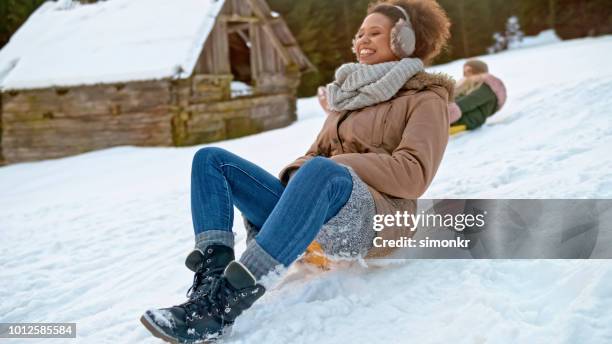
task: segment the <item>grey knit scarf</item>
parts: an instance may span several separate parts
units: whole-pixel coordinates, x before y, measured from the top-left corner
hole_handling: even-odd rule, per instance
[[[424,70],[423,62],[417,58],[404,58],[399,61],[387,62],[372,65],[356,63],[347,63],[338,68],[335,74],[335,81],[327,85],[327,98],[330,109],[336,111],[355,110],[383,102],[388,100],[396,94],[406,82],[416,74]]]

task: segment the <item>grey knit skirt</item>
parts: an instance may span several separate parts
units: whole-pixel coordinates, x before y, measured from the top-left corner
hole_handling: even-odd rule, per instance
[[[374,200],[367,186],[350,167],[343,165],[348,169],[351,174],[353,183],[353,188],[349,199],[336,215],[329,220],[322,228],[315,240],[320,244],[326,255],[345,258],[354,257],[364,257],[372,246],[376,233],[373,228],[373,218],[376,213]]]

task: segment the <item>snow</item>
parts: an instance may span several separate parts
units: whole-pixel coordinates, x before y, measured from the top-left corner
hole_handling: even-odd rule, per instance
[[[58,2],[48,1],[34,12],[0,52],[0,90],[42,88],[54,86],[70,86],[182,77],[187,77],[193,70],[206,40],[214,25],[215,18],[224,4],[223,0],[110,0],[84,5],[68,0]]]
[[[490,118],[485,128],[452,139],[436,179],[424,197],[434,198],[438,196],[463,198],[612,198],[612,190],[612,129],[610,111],[612,107],[612,67],[608,61],[608,55],[611,51],[612,37],[576,40],[479,57],[488,64],[492,73],[503,80],[508,89],[509,100],[501,112]],[[460,60],[434,69],[459,76],[464,60]]]
[[[518,42],[512,42],[509,47],[509,49],[516,49],[546,45],[561,42],[561,39],[557,35],[555,31],[551,29],[552,30],[546,30],[541,32],[537,35],[533,36],[529,36],[523,37],[522,41]]]
[[[77,322],[77,343],[158,343],[137,320],[146,309],[181,303],[193,277],[182,263],[193,244],[189,206],[190,161],[197,148],[151,148],[119,147],[51,161],[18,164],[0,168],[0,317],[2,322]],[[323,273],[292,267],[286,279],[239,318],[224,343],[371,343],[376,342],[405,343],[612,343],[612,262],[605,260],[414,260],[366,268],[357,263]],[[482,57],[509,88],[509,101],[502,111],[480,129],[451,139],[442,166],[425,196],[431,198],[612,198],[612,129],[609,112],[612,107],[612,66],[607,58],[612,51],[612,35],[552,44]],[[309,147],[325,117],[314,97],[298,101],[299,122],[283,129],[214,144],[236,153],[275,173]],[[459,77],[463,60],[433,68]],[[245,233],[240,220],[235,223],[238,254],[244,250]]]
[[[253,88],[249,85],[243,82],[237,81],[232,81],[230,86],[231,90],[231,94],[233,97],[238,96],[251,95],[253,91]]]

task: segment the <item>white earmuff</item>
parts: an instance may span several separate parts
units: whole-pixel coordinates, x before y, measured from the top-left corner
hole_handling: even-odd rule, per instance
[[[414,53],[416,44],[416,36],[411,23],[408,13],[400,6],[393,6],[402,12],[404,19],[401,19],[396,23],[391,31],[391,40],[390,44],[392,52],[399,58],[403,58],[410,57]]]

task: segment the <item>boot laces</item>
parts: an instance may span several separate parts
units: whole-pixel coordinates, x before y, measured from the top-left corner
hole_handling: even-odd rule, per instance
[[[212,268],[205,268],[203,264],[194,275],[193,283],[186,293],[186,297],[191,300],[196,299],[207,289],[206,287],[211,285],[215,281],[221,278],[221,276],[225,268],[224,267]]]
[[[199,291],[192,292],[188,301],[178,306],[185,308],[186,314],[192,318],[196,317],[201,318],[206,315],[210,316],[213,315],[219,317],[231,311],[233,305],[239,301],[238,296],[244,297],[248,294],[244,292],[240,293],[232,287],[226,279],[221,277],[221,275],[217,275],[216,278],[208,279],[209,283],[204,284]]]

